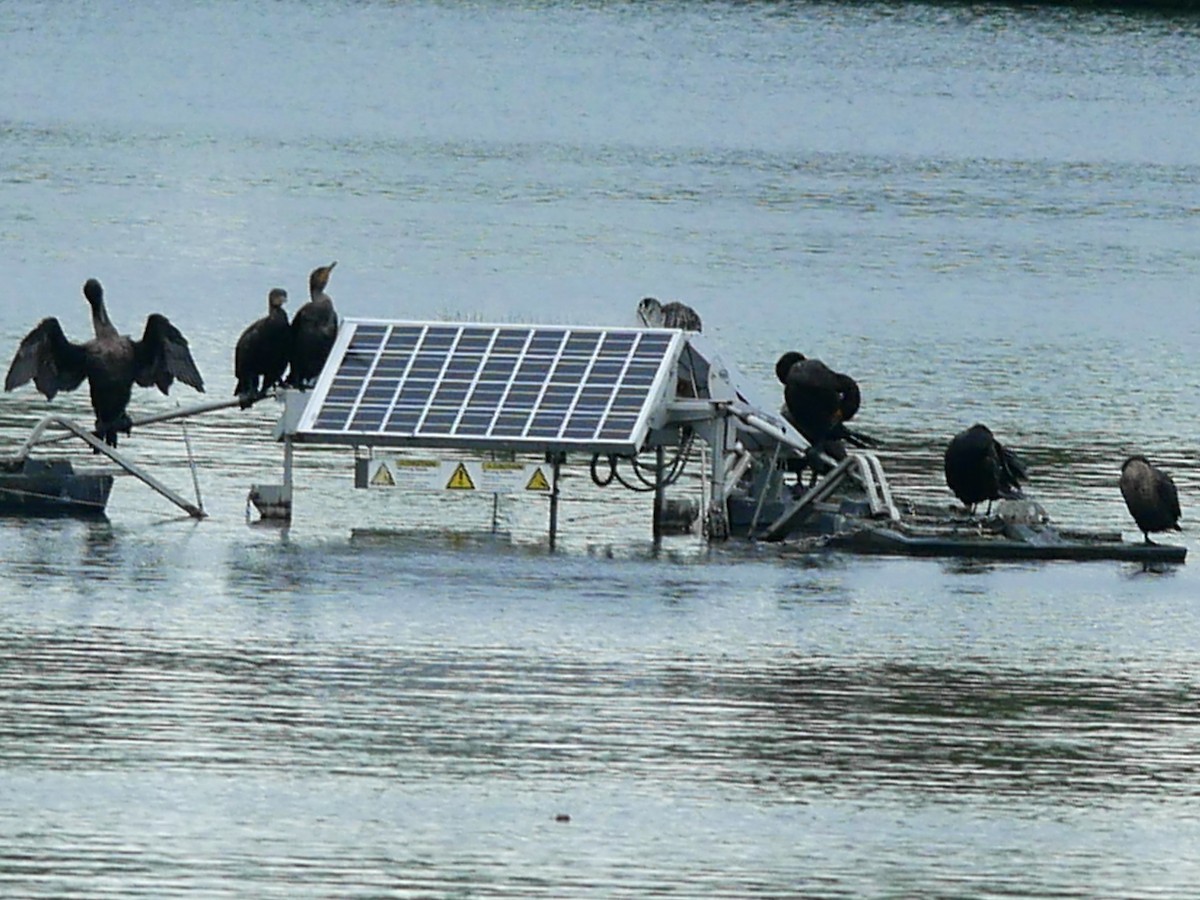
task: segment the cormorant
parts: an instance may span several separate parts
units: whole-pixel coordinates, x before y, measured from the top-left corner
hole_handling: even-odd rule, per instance
[[[1181,513],[1177,490],[1171,477],[1151,464],[1144,455],[1133,455],[1122,464],[1119,486],[1127,507],[1148,544],[1155,543],[1149,539],[1149,533],[1170,530],[1182,530],[1178,523]]]
[[[96,415],[96,435],[115,448],[118,432],[130,433],[132,423],[126,411],[134,383],[144,387],[157,386],[165,395],[176,378],[201,392],[205,389],[184,336],[164,315],[152,314],[147,318],[143,337],[137,341],[119,333],[110,321],[104,302],[102,285],[95,279],[88,279],[82,290],[91,308],[95,338],[79,345],[67,339],[58,320],[53,317],[44,318],[21,342],[6,377],[5,390],[10,391],[33,379],[36,389],[52,400],[57,392],[75,390],[86,377],[89,383],[92,407]]]
[[[1017,455],[998,441],[988,427],[982,424],[976,424],[954,436],[947,447],[944,456],[944,469],[947,485],[963,504],[973,513],[977,504],[984,500],[988,501],[987,515],[990,514],[992,501],[1004,498],[1015,499],[1023,497],[1019,483],[1029,477],[1023,463]]]
[[[338,318],[331,298],[324,293],[332,270],[337,265],[336,260],[327,266],[319,267],[311,272],[309,280],[310,299],[295,312],[291,326],[291,368],[288,380],[293,386],[301,387],[307,386],[318,377],[335,341],[338,329]]]
[[[834,371],[820,360],[807,358],[801,353],[793,351],[782,354],[775,366],[777,378],[784,386],[786,416],[817,451],[823,450],[835,459],[846,458],[845,443],[860,447],[878,446],[878,440],[848,427],[844,424],[856,414],[861,404],[861,392],[855,380],[848,375]]]
[[[638,316],[646,327],[665,328],[676,328],[689,331],[702,332],[701,318],[692,307],[677,301],[662,304],[656,298],[646,297],[638,304]]]
[[[263,396],[267,391],[281,383],[291,357],[291,331],[287,314],[283,307],[288,298],[286,290],[274,287],[268,294],[268,314],[249,325],[238,339],[234,353],[236,384],[234,394],[242,398],[244,408]]]

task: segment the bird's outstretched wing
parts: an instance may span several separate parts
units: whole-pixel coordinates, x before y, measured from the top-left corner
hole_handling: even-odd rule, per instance
[[[147,319],[142,340],[134,342],[135,354],[135,381],[142,387],[157,386],[162,393],[167,394],[171,385],[176,378],[200,392],[204,391],[203,381],[190,352],[188,342],[181,332],[162,314],[151,314]]]
[[[52,400],[58,391],[71,391],[80,385],[86,376],[85,362],[86,354],[84,347],[67,339],[58,320],[53,317],[46,317],[22,340],[5,379],[5,390],[10,391],[33,379],[36,389]]]

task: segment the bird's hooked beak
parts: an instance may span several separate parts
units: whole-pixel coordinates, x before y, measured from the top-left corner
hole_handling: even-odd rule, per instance
[[[324,291],[332,271],[337,264],[336,260],[328,265],[314,269],[310,276],[310,291]]]

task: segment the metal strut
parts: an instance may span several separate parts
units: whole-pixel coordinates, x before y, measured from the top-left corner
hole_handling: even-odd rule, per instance
[[[57,443],[69,440],[71,435],[58,435],[43,437],[43,433],[50,424],[57,424],[76,435],[80,427],[61,416],[53,415],[44,418],[15,453],[15,458],[19,460],[27,457],[35,446]],[[188,407],[183,407],[131,421],[131,428],[183,418],[208,412],[230,408],[241,404],[240,399],[213,401]]]
[[[160,482],[139,466],[126,458],[114,448],[99,439],[89,431],[66,417],[54,415],[45,417],[40,421],[18,453],[17,459],[26,458],[31,448],[39,443],[50,442],[40,440],[46,429],[53,425],[60,427],[80,438],[98,452],[106,455],[127,472],[140,480],[195,518],[200,519],[206,516],[203,510]]]
[[[856,459],[862,484],[867,496],[872,515],[877,517],[885,515],[893,521],[898,521],[902,518],[899,510],[895,504],[888,481],[881,462],[873,452],[855,450],[851,452],[851,456]]]
[[[822,477],[766,529],[763,536],[768,541],[779,541],[784,539],[803,521],[814,511],[815,504],[829,497],[849,474],[852,467],[857,464],[854,456],[848,456]]]
[[[193,464],[193,479],[197,493],[197,504],[192,503],[159,481],[138,465],[99,439],[90,431],[63,415],[50,415],[42,418],[12,457],[17,461],[26,460],[35,447],[62,442],[74,436],[81,439],[96,451],[107,456],[128,473],[137,478],[196,519],[207,517],[201,506],[198,481]],[[179,419],[242,405],[242,399],[237,398],[230,400],[216,400],[151,415],[131,422],[131,428]],[[67,433],[47,436],[46,431],[53,426],[64,429]],[[188,452],[191,460],[190,442]]]

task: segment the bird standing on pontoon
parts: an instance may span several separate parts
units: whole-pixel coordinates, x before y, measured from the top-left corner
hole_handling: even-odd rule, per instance
[[[1139,529],[1143,532],[1145,543],[1152,544],[1149,533],[1171,530],[1182,530],[1178,523],[1181,513],[1177,489],[1170,475],[1151,464],[1144,455],[1133,455],[1122,464],[1119,486],[1127,507]]]
[[[1018,499],[1022,497],[1021,481],[1029,478],[1025,465],[1014,452],[1000,443],[987,426],[978,423],[956,435],[947,446],[944,456],[944,472],[948,487],[973,514],[978,502],[989,501],[985,515],[990,515],[992,502],[1001,499]]]
[[[334,261],[327,266],[318,267],[311,272],[309,280],[310,299],[295,312],[291,326],[291,367],[288,379],[289,384],[296,387],[308,387],[319,375],[336,339],[338,328],[338,317],[332,301],[325,291],[331,272],[338,262]]]
[[[60,391],[72,391],[87,379],[96,420],[96,435],[113,448],[117,446],[119,433],[130,434],[132,423],[126,411],[135,383],[143,387],[156,386],[165,395],[176,378],[200,392],[204,391],[203,380],[191,355],[187,339],[165,316],[155,313],[147,318],[142,338],[136,341],[118,332],[108,317],[100,281],[89,278],[82,289],[92,311],[94,338],[81,344],[69,341],[56,317],[45,317],[21,342],[6,377],[5,390],[10,391],[33,379],[36,388],[50,400]]]
[[[291,357],[291,329],[287,314],[283,307],[289,297],[285,289],[275,288],[268,293],[268,314],[247,326],[237,341],[234,355],[236,384],[234,394],[240,398],[242,407],[246,408],[282,382]]]

